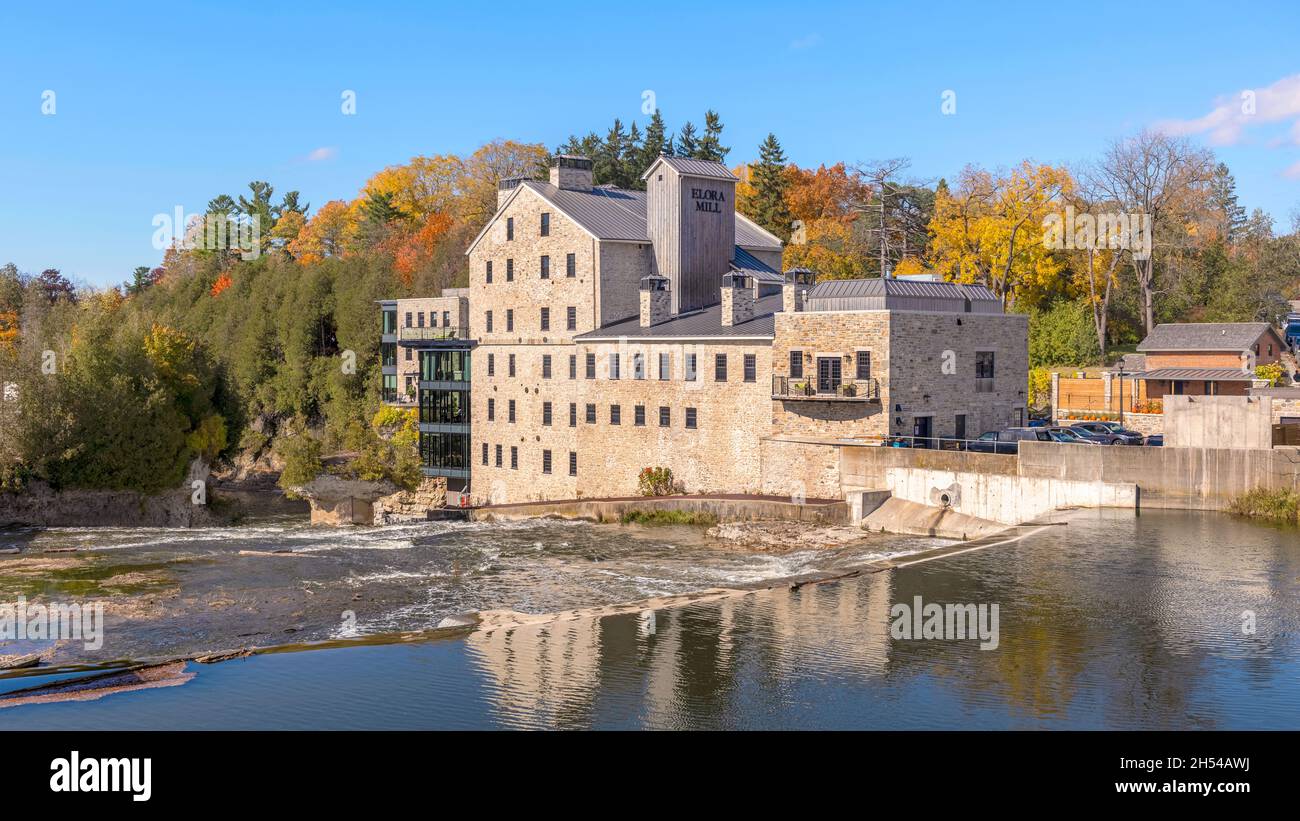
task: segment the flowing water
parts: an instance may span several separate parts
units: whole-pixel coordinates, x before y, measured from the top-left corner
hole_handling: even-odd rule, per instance
[[[1300,536],[1294,528],[1269,527],[1211,513],[1079,511],[1015,541],[839,581],[746,592],[680,606],[487,630],[465,630],[438,640],[261,655],[212,665],[188,665],[198,675],[182,686],[106,696],[99,701],[0,708],[0,727],[411,728],[1300,728]],[[328,633],[323,615],[354,589],[364,591],[358,622],[369,631],[428,624],[445,613],[501,606],[538,613],[753,580],[814,568],[842,568],[882,554],[904,555],[924,543],[887,536],[833,553],[763,556],[719,552],[702,544],[696,531],[631,530],[582,524],[534,522],[511,525],[433,525],[330,536],[282,524],[257,537],[240,528],[212,541],[178,545],[173,534],[120,533],[117,552],[172,569],[183,598],[220,593],[247,604],[285,583],[318,590],[287,609],[306,624],[317,625],[309,600],[330,590],[317,630]],[[904,639],[891,636],[891,606],[920,598],[927,603],[998,604],[1000,617],[996,650],[969,639]],[[240,556],[235,545],[295,539],[307,556]],[[239,584],[218,572],[202,563],[236,563]],[[0,679],[0,692],[28,686],[42,679]],[[191,557],[178,571],[159,554]],[[48,531],[37,539],[81,537]]]
[[[56,647],[56,662],[171,659],[236,648],[434,628],[445,618],[476,611],[506,609],[538,614],[760,582],[765,580],[856,565],[929,547],[934,540],[864,534],[862,541],[841,549],[759,553],[717,548],[701,528],[606,525],[551,519],[501,523],[444,522],[343,529],[310,527],[298,516],[280,515],[237,527],[200,529],[76,528],[0,531],[0,549],[20,547],[20,555],[0,555],[0,604],[22,597],[55,602],[106,601],[106,641],[93,652],[72,642]]]

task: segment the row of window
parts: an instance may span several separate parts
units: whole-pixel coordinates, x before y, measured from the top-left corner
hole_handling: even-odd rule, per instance
[[[539,236],[546,237],[550,235],[550,212],[544,212],[540,214],[539,225]],[[513,241],[515,233],[515,221],[513,217],[508,217],[506,221],[507,241]]]
[[[539,331],[548,333],[551,329],[550,307],[540,307],[539,312]],[[577,331],[577,308],[569,305],[566,309],[565,322],[565,329],[569,331]],[[514,309],[505,309],[506,333],[514,332],[515,328]],[[493,332],[494,326],[494,314],[493,310],[486,310],[484,316],[484,326],[487,333]]]
[[[684,412],[684,425],[686,429],[698,429],[698,415],[696,407],[685,407]],[[658,427],[671,427],[672,412],[670,406],[658,406]],[[622,423],[622,405],[612,403],[608,408],[609,425],[618,425]],[[634,406],[633,425],[638,426],[646,426],[647,407],[639,404]],[[542,426],[549,426],[553,425],[553,403],[545,400],[542,404]],[[585,420],[587,424],[597,424],[597,404],[588,402],[585,406]],[[506,406],[507,413],[506,421],[513,424],[517,421],[516,400],[509,399]],[[568,427],[576,427],[578,423],[578,403],[569,403]],[[489,397],[487,401],[487,421],[496,421],[496,398]]]
[[[553,473],[553,466],[552,451],[548,449],[542,449],[542,457],[541,472],[548,475]],[[499,468],[504,467],[504,447],[497,443],[495,446],[491,446],[495,461],[495,466]],[[568,457],[568,476],[577,476],[577,453],[569,450]],[[510,446],[509,451],[509,465],[511,469],[518,469],[519,463],[518,446]],[[484,466],[489,465],[490,445],[484,441],[481,447],[481,461]]]
[[[404,327],[408,328],[415,327],[421,328],[426,327],[426,315],[428,319],[428,327],[438,327],[438,311],[420,312],[416,312],[406,311],[404,319]],[[449,311],[441,311],[442,327],[451,327]],[[413,326],[413,317],[416,323]]]
[[[551,279],[551,255],[540,255],[538,263],[539,279]],[[576,253],[567,253],[565,260],[565,278],[576,278]],[[507,258],[505,269],[505,282],[511,282],[515,280],[515,262],[513,258]],[[492,284],[494,280],[494,262],[488,259],[485,263],[485,284]]]
[[[646,356],[640,352],[631,354],[631,377],[635,380],[647,380]],[[714,381],[721,382],[728,381],[728,353],[716,353],[714,357]],[[684,381],[696,381],[698,377],[698,354],[688,353],[684,355]],[[749,383],[756,382],[756,354],[744,354],[742,358],[743,381]],[[658,355],[658,380],[668,381],[672,378],[671,353],[662,351]],[[608,378],[614,380],[622,379],[622,358],[620,353],[608,353]],[[596,379],[597,362],[596,353],[586,353],[585,358],[585,375],[587,379]],[[542,357],[542,378],[552,378],[552,355],[545,353]],[[516,377],[516,353],[507,356],[507,376]],[[569,379],[577,379],[577,355],[569,355]],[[495,354],[490,352],[487,356],[487,376],[495,376]],[[869,374],[869,359],[866,367]]]

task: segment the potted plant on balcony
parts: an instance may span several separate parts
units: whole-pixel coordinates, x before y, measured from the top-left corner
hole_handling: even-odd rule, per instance
[[[791,393],[798,395],[811,395],[810,383],[806,380],[802,380],[794,383],[791,386]]]
[[[844,397],[855,397],[857,394],[857,383],[849,382],[841,384],[841,392]]]

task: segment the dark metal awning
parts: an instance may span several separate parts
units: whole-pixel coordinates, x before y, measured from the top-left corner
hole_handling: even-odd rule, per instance
[[[1235,368],[1160,368],[1133,375],[1136,378],[1146,380],[1194,381],[1198,380],[1211,381],[1237,381],[1248,382],[1254,379],[1254,375]]]

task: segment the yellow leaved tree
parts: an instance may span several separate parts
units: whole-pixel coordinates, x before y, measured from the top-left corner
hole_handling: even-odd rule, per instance
[[[934,215],[930,224],[931,243],[928,254],[935,269],[951,281],[985,284],[996,293],[1007,307],[1036,305],[1044,294],[1058,289],[1065,265],[1044,242],[1044,219],[1061,209],[1063,200],[1073,191],[1074,181],[1064,168],[1025,162],[1007,173],[995,174],[972,165],[963,170],[953,191],[941,189],[936,193]]]

